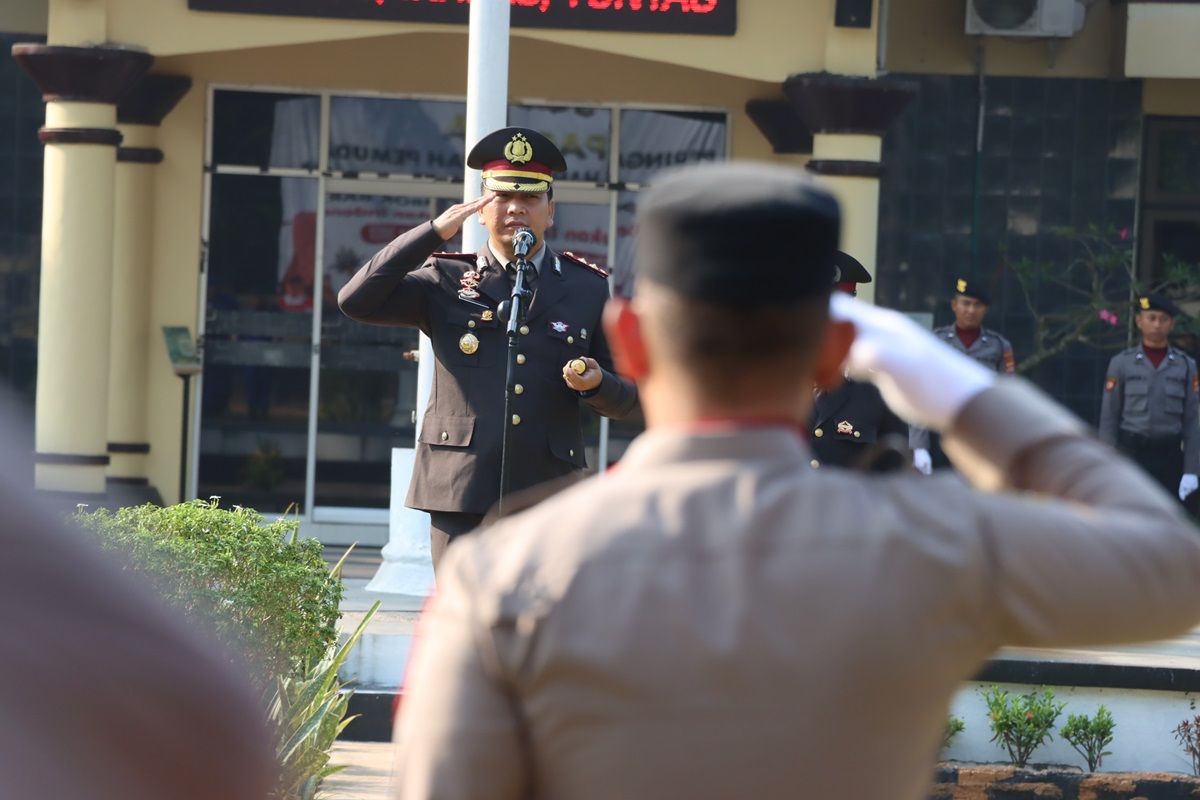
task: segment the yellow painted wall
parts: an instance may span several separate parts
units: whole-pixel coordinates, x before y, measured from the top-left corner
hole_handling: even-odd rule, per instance
[[[1188,80],[1147,79],[1143,83],[1143,111],[1149,115],[1194,116],[1200,116],[1200,81]]]
[[[206,89],[212,83],[464,97],[466,74],[466,37],[456,33],[378,37],[347,43],[326,43],[160,58],[154,67],[156,72],[191,75],[194,88],[165,120],[157,136],[165,159],[156,169],[157,202],[155,207],[150,331],[156,337],[161,325],[185,325],[196,331],[203,190],[203,146]],[[586,104],[614,102],[672,106],[696,106],[730,112],[733,156],[802,164],[805,157],[779,157],[742,110],[748,98],[781,98],[779,83],[747,80],[673,65],[582,50],[555,42],[516,42],[510,58],[510,96],[513,101],[540,100]],[[171,494],[178,482],[181,380],[173,375],[164,349],[156,342],[148,348],[148,432],[151,448],[147,461],[150,482]]]
[[[834,0],[739,0],[737,35],[724,37],[514,29],[514,34],[533,48],[541,48],[552,43],[756,79],[778,81],[792,73],[824,70],[828,64],[834,71],[862,74],[874,68],[875,31],[834,31],[840,43],[827,54],[826,34],[832,27]],[[56,44],[93,44],[107,41],[145,48],[159,57],[364,38],[409,33],[419,37],[451,31],[465,34],[466,26],[420,25],[408,23],[314,19],[188,11],[185,0],[51,0],[50,38]]]
[[[1184,3],[1138,3],[1129,4],[1129,33],[1125,67],[1129,75],[1135,77],[1200,78],[1200,7]]]
[[[47,32],[49,0],[4,0],[0,5],[0,32],[17,34],[22,33],[44,36]]]
[[[891,0],[887,12],[885,67],[891,73],[974,74],[981,39],[984,49],[985,68],[988,74],[1016,76],[1067,77],[1121,77],[1126,5],[1098,1],[1090,3],[1082,31],[1072,38],[1056,40],[1052,46],[1046,40],[1005,37],[976,37],[965,34],[965,0]]]

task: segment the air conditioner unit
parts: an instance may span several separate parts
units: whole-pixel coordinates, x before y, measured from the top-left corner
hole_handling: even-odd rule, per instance
[[[1078,0],[967,0],[966,34],[977,35],[1028,37],[1071,37],[1080,31],[1083,25],[1085,8]]]

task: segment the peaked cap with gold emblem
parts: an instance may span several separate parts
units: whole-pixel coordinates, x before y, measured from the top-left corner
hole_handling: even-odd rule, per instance
[[[1135,313],[1140,313],[1141,311],[1156,310],[1164,312],[1173,317],[1179,316],[1180,311],[1177,305],[1167,296],[1154,292],[1138,295],[1137,299]]]
[[[977,300],[984,305],[991,305],[991,298],[983,283],[978,281],[960,278],[955,281],[954,292],[955,295],[960,295]]]
[[[547,192],[553,180],[552,172],[566,170],[565,159],[558,147],[547,137],[530,128],[506,127],[486,135],[472,148],[467,158],[467,166],[481,170],[484,188],[498,192]]]

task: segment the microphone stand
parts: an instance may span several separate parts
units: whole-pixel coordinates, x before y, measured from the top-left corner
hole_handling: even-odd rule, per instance
[[[519,346],[520,329],[526,322],[529,301],[533,293],[527,286],[530,274],[535,270],[525,253],[520,253],[517,260],[517,273],[510,302],[501,304],[498,313],[507,323],[507,360],[505,397],[503,422],[504,430],[502,445],[500,498],[498,504],[498,513],[503,513],[505,498],[510,494],[514,428],[513,415],[513,402],[515,395],[517,358]]]

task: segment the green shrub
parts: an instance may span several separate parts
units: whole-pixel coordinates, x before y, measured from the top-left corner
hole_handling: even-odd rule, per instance
[[[322,557],[322,545],[317,540],[297,538],[298,521],[285,519],[267,523],[259,513],[246,508],[220,509],[217,497],[207,501],[198,500],[166,508],[150,505],[121,509],[117,512],[81,510],[73,516],[78,526],[96,537],[103,548],[118,553],[126,569],[145,575],[170,603],[211,626],[219,638],[245,657],[260,688],[266,690],[278,677],[302,676],[307,667],[323,659],[337,640],[338,607],[345,590],[338,572],[330,572]]]
[[[961,719],[951,714],[948,714],[946,724],[943,741],[943,750],[949,748],[954,738],[965,729],[965,724]]]
[[[991,741],[1000,743],[1008,752],[1011,762],[1020,768],[1024,768],[1033,751],[1048,739],[1054,739],[1050,732],[1066,703],[1061,701],[1056,702],[1051,689],[1043,687],[1042,691],[1014,697],[996,685],[982,694],[989,709],[990,727],[994,734]]]
[[[1083,715],[1069,714],[1067,722],[1059,731],[1064,740],[1083,756],[1087,764],[1089,772],[1095,772],[1102,763],[1102,757],[1112,753],[1103,749],[1113,742],[1113,731],[1115,727],[1115,721],[1106,706],[1102,704],[1098,709],[1094,718]]]

